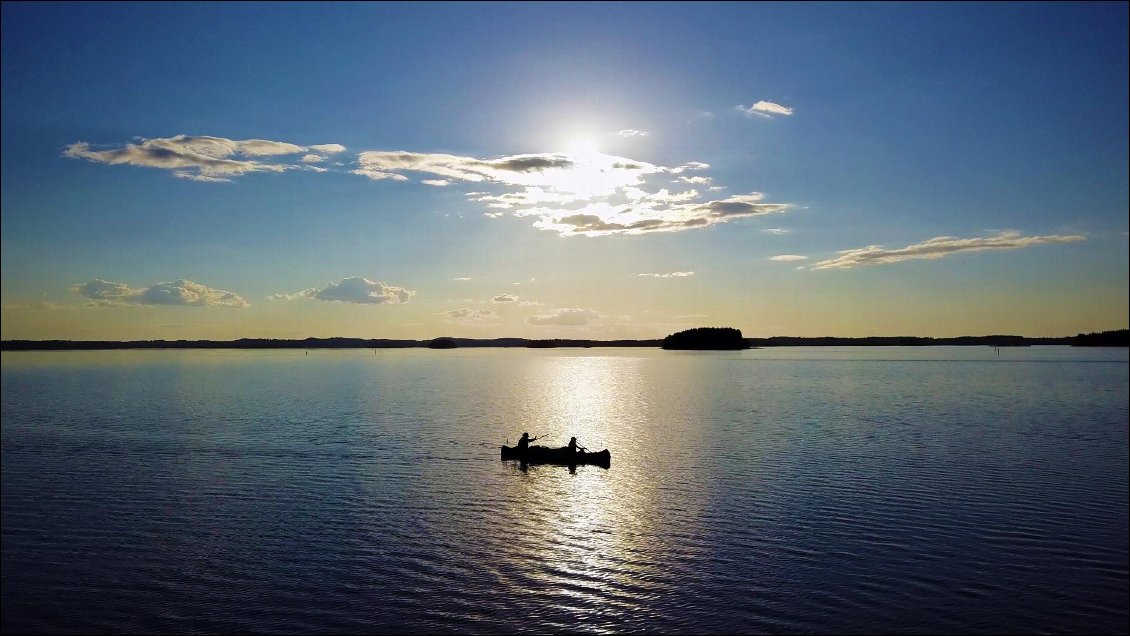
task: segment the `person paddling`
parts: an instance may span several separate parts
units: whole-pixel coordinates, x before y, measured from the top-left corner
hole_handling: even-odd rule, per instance
[[[571,437],[568,447],[571,455],[575,455],[577,453],[578,449],[582,451],[587,451],[587,448],[579,445],[576,440],[576,437]]]

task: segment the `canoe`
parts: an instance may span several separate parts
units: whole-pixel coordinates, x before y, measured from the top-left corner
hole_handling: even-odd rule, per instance
[[[517,460],[529,463],[565,465],[594,465],[609,468],[610,464],[610,453],[607,449],[597,452],[588,452],[579,450],[575,453],[571,453],[569,447],[554,448],[539,446],[531,446],[523,453],[516,448],[503,445],[501,449],[501,460]]]

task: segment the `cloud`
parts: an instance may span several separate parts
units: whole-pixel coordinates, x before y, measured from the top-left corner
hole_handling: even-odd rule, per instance
[[[788,234],[793,230],[782,228],[769,228],[767,229],[763,229],[762,232],[778,236]]]
[[[696,274],[692,271],[684,272],[661,273],[637,273],[636,276],[639,277],[664,278],[671,278],[690,277]]]
[[[519,301],[519,296],[511,294],[501,294],[492,298],[491,302],[496,304],[501,303],[513,303]]]
[[[443,178],[474,182],[491,181],[516,184],[532,184],[540,181],[544,173],[567,169],[573,166],[572,160],[564,154],[537,154],[517,155],[488,160],[455,155],[422,153],[403,151],[365,151],[358,155],[359,168],[353,172],[376,179],[388,179],[391,175],[406,171],[432,174]]]
[[[322,289],[312,288],[289,294],[281,293],[270,296],[271,300],[283,301],[307,298],[325,301],[354,303],[359,304],[406,304],[416,292],[400,287],[388,285],[383,282],[373,281],[360,276],[343,279],[336,283],[330,282]]]
[[[284,142],[257,139],[237,140],[208,136],[190,136],[181,134],[168,138],[141,139],[139,143],[128,143],[121,147],[95,151],[88,142],[79,141],[66,147],[62,156],[115,165],[131,165],[172,170],[177,177],[208,182],[228,181],[232,177],[254,172],[282,172],[296,167],[289,164],[270,161],[278,157],[302,153],[313,150],[336,152],[345,148],[337,143],[306,147]],[[301,159],[309,163],[306,158],[314,156],[308,154]]]
[[[894,249],[886,249],[876,245],[839,252],[838,257],[813,264],[810,269],[842,269],[871,264],[886,264],[917,259],[939,259],[959,252],[989,250],[1016,249],[1047,243],[1065,243],[1085,240],[1085,237],[1076,235],[1023,236],[1018,231],[1003,231],[994,236],[963,239],[945,236],[932,238],[922,243]]]
[[[319,152],[333,154],[342,152],[346,150],[345,146],[338,144],[318,144],[309,146],[308,149]]]
[[[159,305],[242,308],[250,305],[233,292],[215,289],[184,279],[171,282],[161,282],[148,287],[132,288],[125,284],[96,279],[88,282],[72,286],[70,290],[84,296],[98,306]]]
[[[789,116],[795,113],[793,109],[773,102],[765,101],[759,101],[747,108],[739,105],[737,109],[747,115],[768,118],[775,116]]]
[[[502,187],[502,192],[479,189],[466,193],[467,198],[487,206],[486,217],[495,218],[508,214],[518,217],[534,217],[534,227],[567,236],[595,236],[688,230],[723,223],[740,218],[788,211],[792,204],[762,202],[763,195],[757,192],[706,201],[698,190],[673,191],[654,182],[666,179],[705,185],[713,182],[709,176],[672,176],[711,168],[707,163],[691,161],[672,168],[618,156],[596,153],[559,153],[515,155],[493,159],[402,151],[368,151],[360,153],[356,173],[377,180],[407,180],[405,173],[422,173],[442,178],[427,181],[462,182]]]
[[[31,302],[20,302],[3,305],[4,309],[16,311],[49,311],[73,309],[75,306],[62,305],[46,301],[35,301]]]
[[[627,138],[636,137],[644,137],[649,136],[649,132],[631,129],[627,129],[625,130],[620,130],[617,134],[621,137]]]
[[[452,279],[455,281],[469,281],[473,279],[469,277],[468,277],[459,277]]]
[[[696,185],[711,185],[712,181],[712,177],[702,176],[694,176],[692,177],[679,177],[678,181],[685,183]]]
[[[769,260],[773,261],[784,262],[791,262],[796,261],[807,260],[808,256],[788,254],[772,256]]]
[[[583,326],[594,320],[598,320],[601,316],[597,312],[589,309],[568,308],[564,308],[550,314],[527,317],[526,322],[532,325],[545,326]]]
[[[372,150],[360,152],[354,164],[345,169],[373,180],[409,181],[409,174],[420,175],[422,184],[437,187],[477,184],[466,197],[487,207],[485,215],[494,219],[502,216],[531,217],[534,227],[567,236],[596,236],[681,231],[702,228],[742,218],[791,210],[792,204],[764,202],[757,191],[723,198],[709,175],[697,174],[710,168],[708,163],[692,161],[669,167],[619,156],[597,153],[536,153],[487,158],[434,153]],[[298,169],[320,173],[343,166],[343,162],[326,163],[328,154],[346,151],[341,144],[302,145],[261,139],[233,140],[219,137],[178,135],[170,138],[145,139],[116,148],[95,149],[86,141],[67,146],[63,155],[101,163],[143,166],[168,170],[178,178],[206,182],[225,182],[251,172],[283,172]],[[709,187],[707,195],[696,189],[682,190],[683,183]]]
[[[487,309],[465,308],[460,308],[441,313],[445,319],[455,321],[471,322],[497,319],[498,315],[491,310]]]

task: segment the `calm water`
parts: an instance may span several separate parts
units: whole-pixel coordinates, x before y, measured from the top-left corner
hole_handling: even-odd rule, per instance
[[[175,351],[3,353],[2,359],[2,631],[7,632],[897,632],[1128,632],[1128,350],[1025,348],[962,348],[784,348],[718,353],[624,349],[303,351]],[[499,460],[498,446],[527,430],[561,446],[573,435],[590,448],[610,448],[612,468],[521,467]]]

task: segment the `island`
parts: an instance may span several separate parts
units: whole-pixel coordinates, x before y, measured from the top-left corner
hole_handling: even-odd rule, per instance
[[[459,347],[454,338],[448,337],[439,337],[434,339],[428,344],[428,348],[435,349],[453,349]]]
[[[725,327],[703,327],[677,332],[666,337],[661,345],[663,349],[674,350],[739,350],[752,348],[750,344],[742,335],[740,329]]]

